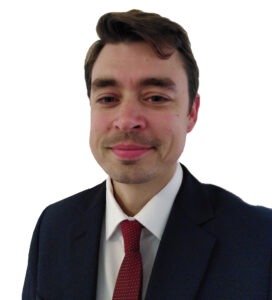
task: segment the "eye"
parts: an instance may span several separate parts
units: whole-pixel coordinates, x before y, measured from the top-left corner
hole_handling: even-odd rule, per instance
[[[102,104],[113,104],[119,101],[116,97],[110,96],[107,96],[100,98],[96,101]]]
[[[167,98],[159,95],[153,95],[147,98],[145,98],[145,101],[153,103],[159,103],[157,104],[167,102],[168,100]]]

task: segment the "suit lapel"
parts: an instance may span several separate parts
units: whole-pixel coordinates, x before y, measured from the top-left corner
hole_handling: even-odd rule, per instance
[[[183,167],[184,172],[183,183],[175,201],[161,241],[153,268],[145,300],[162,299],[179,299],[190,300],[195,298],[201,282],[205,273],[215,242],[215,238],[205,231],[201,226],[213,218],[213,211],[209,200],[203,189],[201,184]]]
[[[215,238],[208,233],[202,228],[204,223],[206,223],[213,218],[213,213],[208,196],[203,189],[201,184],[183,167],[184,172],[183,183],[175,201],[161,241],[153,268],[145,299],[147,300],[160,299],[180,299],[189,300],[194,299],[196,295],[206,270],[212,251],[215,242]],[[106,188],[104,183],[88,194],[84,199],[80,199],[78,208],[79,212],[77,220],[70,226],[70,235],[68,239],[67,265],[64,283],[65,288],[64,297],[78,299],[96,299],[97,273],[101,230],[104,217],[105,207],[105,196]]]
[[[68,277],[68,283],[66,286],[66,291],[69,299],[95,299],[96,297],[97,274],[99,249],[100,245],[100,237],[105,209],[105,184],[103,184],[85,198],[80,204],[80,208],[81,214],[77,221],[71,225],[69,245],[70,253],[70,264],[69,268],[71,272]]]

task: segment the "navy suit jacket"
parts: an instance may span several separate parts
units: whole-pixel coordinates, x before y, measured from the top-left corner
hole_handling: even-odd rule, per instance
[[[272,211],[266,208],[248,205],[232,194],[218,187],[211,185],[202,184],[190,174],[188,170],[183,166],[184,173],[183,182],[173,205],[156,257],[146,295],[145,300],[263,300],[272,299]],[[105,209],[105,197],[106,187],[105,182],[97,186],[54,204],[45,209],[40,218],[35,229],[30,249],[28,267],[23,292],[23,300],[96,300],[96,291],[100,235]]]

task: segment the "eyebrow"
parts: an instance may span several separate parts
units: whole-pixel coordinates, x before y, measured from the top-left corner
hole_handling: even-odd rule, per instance
[[[138,85],[141,87],[147,87],[152,86],[170,89],[175,90],[176,86],[175,82],[172,79],[168,78],[155,77],[151,77],[149,78],[145,78],[139,81]],[[97,78],[92,82],[91,87],[94,91],[101,88],[110,87],[117,87],[121,85],[117,80],[110,78]]]
[[[169,78],[151,77],[152,78],[148,78],[141,80],[139,85],[142,87],[152,86],[164,88],[175,90],[176,85],[174,81],[173,80]]]
[[[108,87],[113,87],[118,86],[118,84],[116,80],[115,79],[105,78],[106,79],[100,78],[98,78],[94,80],[91,85],[91,88],[94,90],[101,88]]]

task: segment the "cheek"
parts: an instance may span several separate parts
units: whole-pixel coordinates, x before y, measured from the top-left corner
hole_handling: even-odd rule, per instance
[[[100,132],[105,132],[107,130],[109,122],[105,116],[101,114],[100,114],[95,113],[91,114],[91,135],[95,135]]]
[[[110,129],[111,120],[111,116],[109,116],[95,112],[91,114],[90,130],[90,134],[89,141],[92,152],[95,154],[100,148],[104,138],[106,137]]]
[[[163,131],[165,141],[168,141],[168,146],[171,153],[176,152],[174,153],[179,153],[183,151],[184,146],[187,132],[186,133],[187,124],[186,119],[175,113],[170,117],[163,119],[164,120],[160,122],[161,135]]]
[[[102,129],[101,127],[103,124],[103,122],[101,122],[101,118],[95,114],[91,114],[90,131],[90,145],[92,149],[95,145],[96,141],[98,138]]]
[[[169,138],[176,136],[174,137],[179,137],[183,136],[186,132],[186,128],[187,124],[185,119],[181,114],[175,113],[169,113],[163,115],[159,117],[156,121],[158,132],[165,133],[166,137],[168,134]]]

